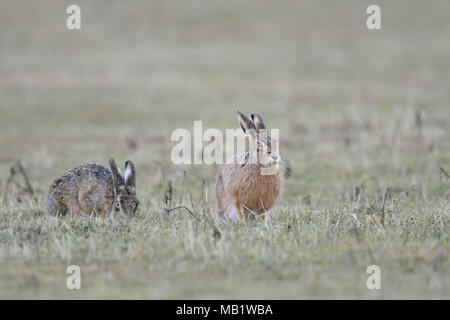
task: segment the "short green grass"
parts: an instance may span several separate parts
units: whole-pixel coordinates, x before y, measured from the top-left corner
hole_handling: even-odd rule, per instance
[[[315,210],[311,206],[282,207],[278,210],[279,216],[268,226],[255,221],[242,225],[228,225],[215,217],[213,222],[222,233],[216,236],[209,224],[196,222],[185,211],[167,213],[157,208],[146,208],[136,217],[78,219],[48,218],[38,208],[18,207],[3,209],[1,213],[2,271],[1,292],[4,297],[41,298],[270,298],[443,298],[448,297],[448,204],[438,203],[430,210],[404,198],[390,200],[386,207],[385,228],[380,223],[380,210],[377,205],[350,203],[330,206],[322,210]],[[80,265],[82,273],[82,290],[74,292],[65,288],[67,266],[73,264]],[[373,264],[380,266],[382,274],[382,290],[378,292],[369,291],[366,286],[366,268]]]
[[[450,66],[448,62],[450,17],[447,1],[436,1],[431,5],[416,1],[393,3],[381,0],[383,30],[371,32],[365,28],[366,1],[299,1],[257,1],[195,1],[181,5],[177,2],[101,2],[79,1],[84,16],[81,32],[65,30],[65,2],[45,0],[35,4],[28,1],[0,2],[0,190],[4,191],[10,168],[18,158],[26,168],[37,202],[24,196],[19,203],[17,187],[10,190],[7,201],[0,204],[0,298],[249,298],[334,298],[382,299],[397,298],[450,298],[449,232],[450,180],[442,170],[450,173],[450,97],[448,89]],[[217,217],[214,182],[222,166],[175,166],[170,161],[170,133],[177,128],[193,129],[193,120],[203,120],[203,128],[238,128],[235,112],[237,108],[247,113],[259,112],[271,128],[280,128],[281,154],[292,165],[292,175],[285,181],[283,195],[274,220],[267,226],[256,221],[230,226]],[[142,202],[140,213],[134,217],[55,218],[43,215],[43,201],[52,178],[68,168],[85,163],[107,164],[111,156],[121,163],[130,158],[137,169],[137,190]],[[82,290],[66,290],[66,268],[73,263],[81,267]],[[368,290],[366,268],[374,263],[381,268],[381,290]],[[172,206],[185,205],[202,221],[198,221],[183,209],[166,212],[163,199],[169,179],[173,185]],[[211,223],[221,232],[218,236]]]

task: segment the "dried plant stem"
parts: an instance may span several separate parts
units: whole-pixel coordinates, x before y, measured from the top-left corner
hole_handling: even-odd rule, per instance
[[[22,165],[20,160],[17,160],[15,164],[10,168],[10,176],[7,181],[4,192],[3,200],[3,204],[7,202],[7,197],[10,185],[13,183],[20,188],[22,192],[27,193],[31,196],[33,196],[34,192],[29,181],[28,176],[23,166]],[[25,187],[22,187],[20,183],[14,180],[14,178],[17,174],[21,174],[23,178],[25,183]]]
[[[443,167],[440,167],[440,170],[443,175],[448,179],[450,179],[450,173],[449,175]]]
[[[385,207],[387,199],[388,196],[390,191],[390,187],[387,187],[384,197],[381,212],[381,224],[383,227],[384,229],[385,225]]]

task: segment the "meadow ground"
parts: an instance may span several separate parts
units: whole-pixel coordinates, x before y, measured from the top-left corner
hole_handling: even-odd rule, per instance
[[[23,196],[18,203],[16,187],[0,205],[0,298],[328,298],[450,298],[449,228],[450,194],[450,66],[449,62],[450,6],[447,0],[430,3],[418,1],[378,1],[382,9],[382,30],[370,31],[365,27],[367,1],[275,1],[194,1],[182,4],[174,1],[78,1],[82,9],[82,31],[68,31],[65,27],[66,1],[0,1],[0,187],[3,192],[13,164],[20,158],[29,177],[36,201]],[[262,114],[270,128],[280,128],[281,154],[291,162],[292,174],[285,182],[283,196],[274,221],[267,227],[256,221],[240,225],[228,225],[217,217],[214,183],[221,166],[198,165],[178,166],[171,163],[171,132],[177,128],[193,129],[193,120],[203,120],[203,128],[238,128],[235,109]],[[106,165],[110,156],[121,162],[132,158],[137,169],[137,189],[143,206],[137,217],[74,219],[46,217],[43,213],[43,200],[52,178],[72,166],[94,162]],[[184,210],[165,212],[163,199],[169,179],[173,184],[172,206],[186,205],[201,218],[199,223]],[[66,290],[66,267],[72,264],[81,266],[82,290]],[[381,290],[368,290],[366,268],[374,263],[381,268]],[[204,216],[221,231],[219,237],[204,220]]]

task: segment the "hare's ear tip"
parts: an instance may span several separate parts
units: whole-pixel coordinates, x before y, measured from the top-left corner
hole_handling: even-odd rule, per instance
[[[125,165],[125,167],[132,165],[133,165],[133,162],[130,160],[126,160]]]
[[[244,113],[239,110],[237,110],[237,115],[238,119],[243,119],[248,118]]]

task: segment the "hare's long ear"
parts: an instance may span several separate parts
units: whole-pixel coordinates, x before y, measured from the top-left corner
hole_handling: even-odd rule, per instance
[[[260,115],[253,113],[251,116],[251,118],[256,128],[256,130],[259,134],[260,129],[266,130],[266,127],[262,118]]]
[[[241,127],[246,134],[252,135],[252,136],[256,134],[256,127],[253,121],[246,115],[242,113],[238,110],[237,112],[238,118],[239,124],[240,122]]]
[[[114,187],[116,191],[118,191],[120,187],[124,185],[124,181],[122,175],[121,175],[117,166],[114,160],[114,159],[110,158],[109,163],[111,169]]]
[[[125,163],[125,167],[124,176],[125,185],[131,186],[135,188],[136,187],[135,168],[135,167],[131,160],[127,160]]]

